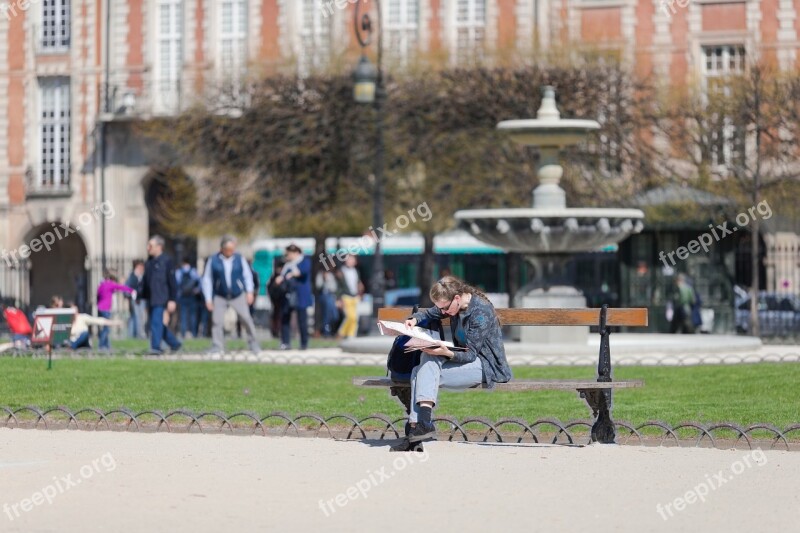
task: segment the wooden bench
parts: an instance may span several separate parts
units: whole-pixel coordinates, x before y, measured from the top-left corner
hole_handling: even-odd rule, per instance
[[[604,305],[601,309],[497,309],[499,320],[503,326],[598,326],[601,339],[596,380],[538,380],[515,379],[508,383],[497,383],[494,389],[503,391],[577,390],[590,407],[594,420],[591,432],[591,442],[615,443],[615,429],[611,414],[613,389],[643,387],[643,380],[612,381],[612,369],[609,344],[610,328],[620,326],[639,327],[648,325],[648,313],[646,308],[608,308]],[[392,381],[389,377],[357,377],[353,379],[353,385],[369,387],[410,386]],[[377,317],[381,320],[403,321],[411,314],[412,308],[381,308]],[[473,388],[479,390],[486,387],[481,385]],[[443,325],[449,324],[449,319],[444,319]]]

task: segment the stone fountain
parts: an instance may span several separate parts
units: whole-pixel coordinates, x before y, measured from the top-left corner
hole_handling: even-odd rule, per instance
[[[524,286],[514,298],[515,305],[530,308],[567,308],[586,307],[586,300],[579,290],[568,285],[563,278],[566,262],[576,253],[600,250],[642,230],[644,213],[637,209],[609,208],[567,208],[565,192],[559,185],[563,172],[559,159],[562,148],[582,142],[590,132],[601,128],[595,120],[561,119],[556,104],[554,87],[545,86],[543,90],[543,98],[536,119],[511,120],[500,122],[497,127],[518,143],[539,148],[540,156],[538,171],[539,185],[533,190],[533,208],[460,210],[454,214],[460,226],[482,241],[508,251],[521,253],[533,265],[535,272],[533,280]],[[587,344],[589,327],[537,327],[533,328],[521,328],[521,342],[528,343]]]

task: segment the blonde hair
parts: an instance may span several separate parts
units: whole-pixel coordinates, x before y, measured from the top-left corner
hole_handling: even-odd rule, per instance
[[[430,297],[433,302],[442,301],[451,301],[456,295],[466,293],[478,296],[487,301],[489,300],[484,293],[478,289],[453,276],[445,276],[436,282],[431,288],[429,293]]]

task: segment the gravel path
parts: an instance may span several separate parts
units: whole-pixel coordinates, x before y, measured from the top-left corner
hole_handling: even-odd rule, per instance
[[[629,447],[472,444],[439,442],[427,444],[426,454],[395,454],[379,443],[290,438],[251,438],[214,435],[154,434],[0,429],[0,532],[96,532],[403,531],[659,531],[763,531],[791,529],[800,511],[800,493],[796,489],[796,474],[800,469],[800,454],[792,452]]]

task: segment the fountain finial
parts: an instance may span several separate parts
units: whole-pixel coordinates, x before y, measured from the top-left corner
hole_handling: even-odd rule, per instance
[[[537,112],[537,118],[540,120],[560,120],[560,113],[556,105],[555,94],[555,90],[553,86],[545,86],[542,88],[543,96],[540,107]]]

